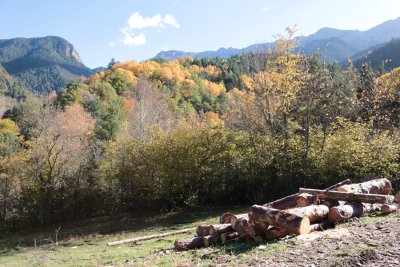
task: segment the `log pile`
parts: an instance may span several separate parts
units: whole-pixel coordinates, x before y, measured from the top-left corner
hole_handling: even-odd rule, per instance
[[[174,241],[175,249],[179,251],[203,247],[240,240],[251,240],[258,243],[284,237],[291,234],[298,235],[306,234],[316,231],[322,231],[333,227],[337,224],[345,222],[354,217],[360,217],[372,212],[378,211],[385,215],[397,211],[400,200],[400,191],[395,197],[391,195],[392,186],[388,178],[370,180],[362,183],[353,184],[348,179],[323,190],[300,188],[298,193],[283,198],[263,205],[254,205],[249,208],[248,213],[238,214],[227,212],[221,215],[219,224],[210,225],[201,225],[196,229],[197,237]]]

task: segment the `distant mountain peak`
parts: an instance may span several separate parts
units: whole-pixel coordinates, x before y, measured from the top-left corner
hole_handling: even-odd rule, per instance
[[[354,30],[342,30],[329,27],[323,27],[313,34],[306,36],[299,37],[299,45],[302,51],[309,53],[318,50],[326,60],[339,62],[369,47],[388,42],[393,38],[400,37],[400,17],[398,18],[384,22],[366,31]],[[273,46],[273,43],[264,43],[260,44],[255,44],[241,49],[231,48],[220,48],[215,51],[194,52],[177,51],[179,50],[161,51],[154,58],[162,58],[168,60],[172,60],[186,56],[190,56],[200,58],[210,58],[215,57],[226,58],[235,55],[239,55],[252,52],[265,51],[265,48]]]
[[[57,91],[64,87],[69,82],[77,79],[82,76],[89,76],[93,72],[83,64],[79,54],[72,44],[63,38],[56,36],[45,36],[47,37],[23,38],[17,38],[4,40],[0,40],[0,62],[6,71],[23,82],[32,90],[38,92],[49,92],[53,90]]]

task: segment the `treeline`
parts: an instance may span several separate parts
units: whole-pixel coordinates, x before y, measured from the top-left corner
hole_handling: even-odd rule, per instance
[[[358,181],[366,174],[388,177],[396,184],[399,178],[400,150],[399,128],[400,100],[400,68],[379,77],[366,65],[358,72],[350,65],[343,69],[334,64],[326,64],[316,55],[308,57],[292,53],[295,43],[291,36],[277,42],[276,47],[269,52],[228,59],[200,60],[188,58],[170,62],[156,61],[118,63],[80,83],[72,83],[60,92],[38,97],[27,94],[17,99],[5,92],[0,99],[2,118],[0,122],[0,227],[2,231],[100,215],[123,212],[155,210],[164,211],[187,206],[225,204],[264,203],[271,199],[293,192],[298,187],[322,187],[347,178]]]

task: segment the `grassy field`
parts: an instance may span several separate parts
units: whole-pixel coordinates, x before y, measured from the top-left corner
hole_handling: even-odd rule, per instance
[[[149,266],[160,265],[164,266],[191,265],[196,257],[204,263],[204,255],[199,255],[200,251],[178,253],[173,253],[173,241],[178,238],[190,237],[191,233],[146,241],[136,244],[129,244],[113,247],[106,246],[108,242],[166,231],[176,230],[196,226],[203,223],[214,223],[218,222],[219,215],[228,210],[244,212],[244,207],[229,208],[224,207],[172,213],[163,215],[147,214],[124,215],[92,219],[68,224],[56,225],[42,229],[27,230],[8,234],[0,239],[0,266],[53,266],[57,265],[68,266],[88,266],[131,265]],[[221,248],[225,250],[234,250],[236,246]],[[247,249],[241,245],[236,249]]]
[[[398,256],[382,256],[387,251],[396,252],[400,258],[399,242],[400,232],[398,225],[400,221],[399,213],[386,216],[377,215],[354,220],[348,223],[340,225],[335,229],[303,236],[299,238],[289,237],[261,244],[232,242],[231,244],[182,252],[174,252],[173,247],[174,239],[191,237],[194,234],[185,234],[112,247],[107,246],[108,242],[167,231],[193,227],[202,224],[218,222],[219,215],[226,211],[239,212],[244,212],[246,207],[216,207],[205,209],[171,213],[162,215],[148,214],[128,214],[110,217],[97,218],[68,224],[56,225],[42,229],[27,230],[8,234],[0,239],[0,266],[187,266],[310,266],[309,263],[315,263],[319,266],[358,266],[369,261],[381,261],[382,257],[390,264]],[[318,250],[313,244],[318,242]]]

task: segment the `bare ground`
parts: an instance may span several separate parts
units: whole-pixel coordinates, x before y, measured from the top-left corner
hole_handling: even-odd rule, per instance
[[[260,245],[254,251],[249,259],[244,261],[240,260],[236,262],[238,266],[400,266],[400,218],[399,214],[395,214],[388,217],[372,217],[353,220],[353,221],[339,226],[335,229],[328,230],[323,232],[317,232],[307,235],[289,238],[279,241],[285,243],[284,248],[280,251],[269,255],[264,252],[268,250],[269,244]],[[232,263],[227,262],[220,265],[231,265]]]
[[[166,257],[183,258],[174,262],[179,266],[303,266],[314,267],[319,266],[323,267],[328,266],[400,266],[400,213],[387,216],[376,215],[359,219],[354,219],[348,223],[342,224],[333,229],[302,236],[291,236],[277,241],[260,244],[234,244],[224,247],[205,248],[194,251],[182,252],[172,252]],[[146,257],[141,265],[149,265],[154,258],[154,254]],[[162,257],[163,251],[157,257]]]

